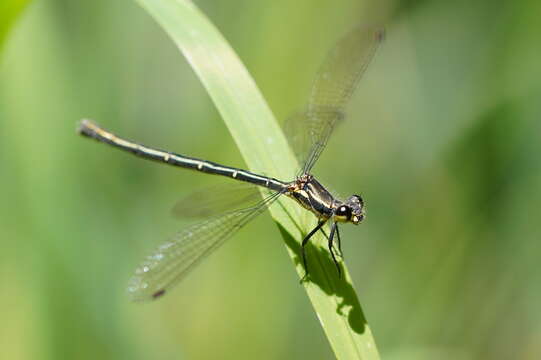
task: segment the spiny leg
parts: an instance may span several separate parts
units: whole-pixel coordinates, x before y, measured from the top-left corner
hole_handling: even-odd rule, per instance
[[[336,228],[336,232],[338,239],[338,249],[334,248],[337,253],[338,256],[342,258],[343,257],[341,249],[341,241],[338,226]],[[320,230],[328,241],[329,241],[330,238],[329,237],[323,229],[322,227]],[[333,244],[334,246],[334,243]]]
[[[341,247],[341,240],[338,225],[336,227],[336,231],[338,247],[339,252],[338,254],[342,259],[343,257],[343,255]]]
[[[307,262],[306,260],[305,247],[309,240],[317,231],[321,229],[324,224],[325,224],[326,220],[323,220],[319,221],[316,227],[310,231],[310,233],[303,239],[301,249],[302,258],[305,271],[305,274],[301,280],[301,282],[305,280],[307,277],[309,272]]]
[[[338,225],[335,221],[332,226],[328,243],[328,247],[333,260],[337,268],[338,272],[339,278],[341,278],[341,270],[339,264],[336,259],[335,255],[333,251],[333,239],[335,232],[338,228]]]

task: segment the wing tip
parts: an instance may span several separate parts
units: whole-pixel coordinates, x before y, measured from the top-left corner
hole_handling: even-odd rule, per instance
[[[136,303],[141,303],[150,302],[162,297],[165,295],[166,291],[165,289],[161,289],[153,292],[154,293],[149,293],[142,291],[134,291],[130,289],[128,289],[128,296],[130,301]]]
[[[386,36],[386,31],[384,27],[376,29],[374,34],[375,40],[379,43],[383,42],[385,40]]]
[[[166,293],[166,290],[165,289],[161,289],[157,291],[152,294],[152,298],[153,300],[161,297]]]

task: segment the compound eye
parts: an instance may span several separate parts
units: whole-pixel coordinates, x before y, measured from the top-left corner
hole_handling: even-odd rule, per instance
[[[351,214],[351,208],[347,206],[343,205],[336,210],[336,215],[343,217],[350,218]]]

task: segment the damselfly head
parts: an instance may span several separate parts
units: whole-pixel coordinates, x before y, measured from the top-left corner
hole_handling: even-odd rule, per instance
[[[347,199],[342,206],[349,208],[349,213],[350,215],[347,221],[351,222],[357,225],[363,220],[365,216],[364,203],[362,199],[359,195],[353,195]]]

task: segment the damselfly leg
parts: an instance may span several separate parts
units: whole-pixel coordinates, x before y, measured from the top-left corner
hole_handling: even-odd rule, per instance
[[[327,221],[325,220],[321,220],[314,229],[312,229],[308,235],[303,239],[301,246],[301,252],[305,273],[300,282],[307,280],[309,273],[309,269],[306,258],[306,252],[305,248],[309,241],[317,231],[322,231],[327,239],[328,243],[328,248],[332,258],[336,266],[339,278],[341,278],[341,269],[335,255],[334,251],[333,240],[336,233],[339,239],[338,225],[335,221],[333,224],[329,235],[328,237],[322,227],[324,226]],[[341,251],[338,255],[341,257]]]
[[[337,269],[339,278],[341,277],[341,270],[338,262],[335,256],[333,246],[333,241],[334,235],[337,229],[338,229],[338,225],[335,221],[332,226],[331,229],[328,242],[328,248]]]

